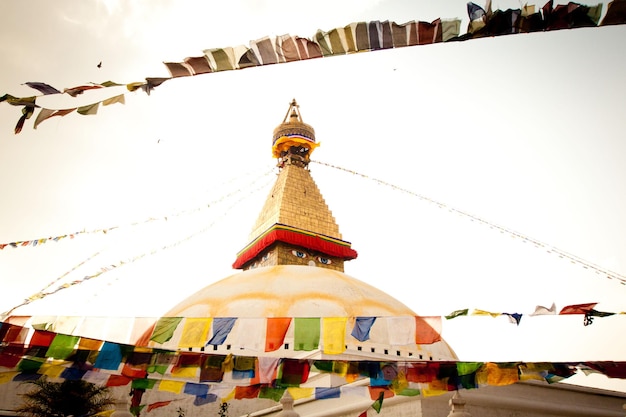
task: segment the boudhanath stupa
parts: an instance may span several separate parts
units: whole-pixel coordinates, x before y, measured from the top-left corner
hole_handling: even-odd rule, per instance
[[[78,378],[110,387],[119,404],[112,417],[132,414],[151,417],[248,416],[344,416],[348,417],[399,416],[621,416],[626,394],[563,384],[549,384],[542,376],[551,364],[503,364],[462,362],[441,335],[441,317],[423,316],[379,289],[344,273],[344,263],[357,258],[357,252],[345,238],[308,169],[312,153],[318,146],[314,128],[303,121],[298,103],[293,99],[282,122],[273,130],[271,153],[277,161],[278,174],[250,234],[232,263],[235,273],[188,295],[158,319],[140,318],[111,320],[97,317],[7,317],[0,328],[0,415],[14,416],[24,387],[21,382],[45,376],[54,380]],[[102,325],[119,326],[117,339],[99,340]],[[483,383],[477,384],[477,371],[482,372]]]

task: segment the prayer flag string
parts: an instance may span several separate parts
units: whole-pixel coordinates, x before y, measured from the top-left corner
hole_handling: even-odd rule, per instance
[[[606,276],[606,278],[618,281],[622,285],[626,285],[626,276],[620,274],[602,267],[582,258],[540,241],[536,239],[484,219],[423,195],[376,178],[352,170],[316,160],[310,162],[352,174],[390,188],[410,195],[449,211],[460,215],[499,231],[526,242],[531,243],[537,248],[545,248],[547,253],[555,254],[587,269],[593,270],[598,274]]]
[[[467,10],[470,20],[466,33],[460,34],[461,19],[437,19],[431,22],[413,20],[403,24],[387,21],[358,22],[326,31],[318,30],[312,38],[289,35],[273,37],[267,36],[250,42],[249,46],[244,45],[205,49],[202,56],[188,57],[180,62],[163,62],[172,77],[146,77],[144,81],[122,84],[110,81],[77,86],[60,90],[42,82],[27,82],[23,84],[41,92],[41,96],[17,97],[7,93],[0,97],[0,101],[22,108],[22,113],[14,129],[15,134],[20,133],[26,121],[39,109],[33,128],[45,120],[55,116],[63,116],[75,112],[82,115],[96,115],[99,107],[117,103],[125,104],[124,93],[99,101],[78,107],[59,109],[42,108],[36,101],[38,97],[65,93],[75,98],[87,91],[111,87],[124,87],[131,92],[140,90],[149,95],[152,90],[170,79],[305,60],[402,47],[461,41],[506,35],[625,24],[624,0],[614,0],[608,3],[606,14],[601,22],[602,4],[591,6],[570,2],[565,5],[554,5],[553,0],[549,0],[539,11],[534,5],[526,5],[522,8],[492,11],[489,3],[488,11],[474,3],[468,3]]]

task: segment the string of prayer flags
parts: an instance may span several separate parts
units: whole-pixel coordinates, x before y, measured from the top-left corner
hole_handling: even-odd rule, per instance
[[[343,395],[354,395],[355,389],[366,388],[378,408],[384,399],[399,395],[436,395],[454,390],[509,385],[522,380],[535,379],[553,382],[565,379],[575,374],[578,368],[587,373],[594,372],[617,378],[626,378],[626,363],[604,361],[537,363],[513,362],[469,362],[453,361],[437,362],[375,361],[339,361],[341,367],[336,361],[281,358],[265,358],[277,364],[278,372],[267,382],[260,382],[262,378],[238,379],[227,374],[234,372],[257,372],[262,357],[214,355],[202,353],[153,350],[103,341],[100,351],[94,352],[98,358],[91,370],[80,368],[86,364],[82,355],[75,364],[70,360],[52,362],[48,359],[30,356],[23,351],[19,362],[3,373],[2,383],[37,379],[43,375],[52,376],[63,379],[81,379],[108,386],[130,386],[139,390],[153,389],[202,397],[197,404],[215,400],[218,396],[222,398],[274,398],[278,400],[285,388],[293,391],[293,395],[299,398],[339,398]],[[339,370],[343,376],[346,368],[353,369],[360,378],[370,378],[367,388],[347,385],[333,388],[315,385],[305,388],[300,385],[309,382],[311,372],[335,373]],[[170,370],[163,375],[156,375],[144,369],[145,364],[152,363],[165,353],[174,356]],[[217,378],[206,378],[207,374],[187,371],[200,368],[218,371],[212,374]],[[3,345],[0,349],[0,358],[12,353],[10,346]],[[70,342],[66,338],[62,346]],[[68,335],[57,335],[62,339]],[[104,368],[98,367],[108,362]]]
[[[202,56],[188,57],[180,62],[163,62],[171,77],[146,77],[144,81],[125,84],[128,91],[142,90],[149,95],[152,90],[169,79],[226,71],[362,52],[474,39],[479,38],[544,31],[626,24],[625,0],[614,0],[608,3],[606,15],[600,23],[602,4],[588,6],[572,2],[565,5],[554,5],[553,0],[549,0],[539,11],[531,4],[518,9],[499,10],[491,11],[491,1],[487,10],[472,2],[467,3],[467,11],[470,21],[465,35],[460,33],[460,19],[436,19],[431,22],[413,20],[403,24],[387,21],[354,22],[342,27],[333,28],[327,31],[318,30],[311,38],[289,35],[272,37],[266,36],[250,42],[248,46],[243,45],[204,49]],[[60,90],[41,82],[28,82],[24,84],[45,95],[66,94],[75,97],[89,90],[124,85],[109,81],[104,83],[84,85]],[[35,103],[36,97],[18,98],[5,94],[0,100],[16,106],[22,106],[22,114],[14,130],[16,134],[21,132],[26,120],[30,118],[39,106]],[[69,109],[41,109],[35,127],[48,118],[57,115],[63,116],[76,110],[81,115],[95,115],[102,100],[85,106]]]

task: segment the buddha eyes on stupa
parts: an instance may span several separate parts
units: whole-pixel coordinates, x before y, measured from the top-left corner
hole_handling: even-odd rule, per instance
[[[321,257],[317,257],[317,259],[321,264],[328,265],[332,263],[332,262],[329,258]]]
[[[307,255],[304,252],[296,250],[292,250],[292,254],[299,258],[306,258]]]

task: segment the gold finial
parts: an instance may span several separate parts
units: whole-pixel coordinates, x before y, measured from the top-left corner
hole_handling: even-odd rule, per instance
[[[318,145],[315,140],[315,131],[311,126],[303,122],[299,107],[295,99],[293,99],[282,123],[274,130],[272,146],[272,152],[274,157],[279,159],[279,167],[281,167],[286,163],[296,163],[301,166],[307,166],[311,153]]]

